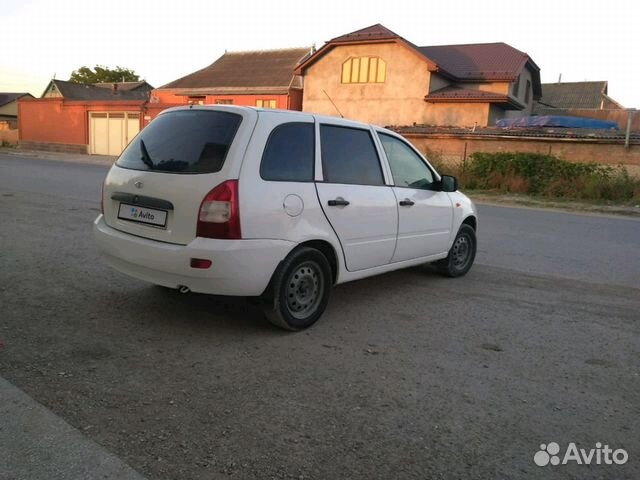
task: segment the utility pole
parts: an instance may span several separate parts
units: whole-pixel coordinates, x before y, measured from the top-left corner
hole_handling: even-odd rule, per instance
[[[626,130],[625,139],[625,143],[624,145],[625,149],[629,149],[630,136],[632,123],[632,119],[635,112],[635,109],[628,109],[627,112],[628,113]]]

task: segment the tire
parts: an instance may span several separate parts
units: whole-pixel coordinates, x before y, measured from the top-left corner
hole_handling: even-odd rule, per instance
[[[459,277],[465,275],[469,270],[473,264],[476,255],[477,243],[475,231],[470,225],[463,224],[459,230],[447,257],[434,263],[438,272],[447,277]]]
[[[263,297],[263,311],[268,320],[275,325],[286,330],[295,331],[306,329],[312,325],[320,318],[327,306],[332,285],[332,274],[330,265],[326,257],[318,250],[307,247],[300,247],[289,254],[277,269]]]

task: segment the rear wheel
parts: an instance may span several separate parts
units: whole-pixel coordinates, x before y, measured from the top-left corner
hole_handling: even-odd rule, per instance
[[[321,252],[313,248],[301,247],[292,252],[281,264],[275,273],[268,288],[263,297],[266,302],[263,308],[265,315],[274,325],[292,331],[301,330],[307,328],[317,321],[324,311],[328,302],[332,283],[331,268],[327,259]]]
[[[434,263],[437,269],[442,274],[449,277],[457,277],[465,275],[471,267],[475,259],[477,244],[475,230],[467,224],[463,224],[460,228],[447,257]]]

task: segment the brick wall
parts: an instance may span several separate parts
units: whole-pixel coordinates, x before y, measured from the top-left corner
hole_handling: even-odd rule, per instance
[[[18,129],[0,129],[0,146],[4,143],[8,143],[13,145],[17,144],[18,140]]]
[[[623,164],[633,174],[640,174],[640,144],[632,144],[626,149],[621,141],[610,141],[579,139],[558,139],[542,138],[538,139],[508,138],[469,138],[462,135],[446,135],[404,134],[421,152],[438,156],[443,162],[457,163],[461,162],[475,152],[529,152],[555,155],[564,160],[572,162],[597,163],[613,165]]]
[[[626,131],[629,114],[632,119],[631,131],[636,132],[640,132],[640,111],[636,112],[631,112],[627,110],[615,109],[605,109],[601,110],[591,109],[568,109],[564,111],[563,115],[576,116],[580,117],[593,118],[601,120],[608,120],[616,122],[622,131]]]
[[[88,145],[62,144],[58,143],[29,141],[19,141],[19,149],[32,150],[38,150],[56,152],[67,153],[88,154]]]

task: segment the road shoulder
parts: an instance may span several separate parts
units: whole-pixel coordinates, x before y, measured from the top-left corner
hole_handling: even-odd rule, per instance
[[[118,157],[113,156],[78,154],[45,151],[27,150],[12,148],[0,147],[0,154],[8,155],[19,158],[30,159],[49,160],[54,161],[80,164],[99,165],[112,165]]]
[[[564,212],[579,214],[607,216],[619,218],[622,217],[640,219],[640,204],[634,205],[599,204],[564,200],[542,199],[524,195],[503,194],[499,194],[479,192],[465,192],[475,203],[501,207],[522,208],[536,210]]]
[[[0,478],[6,479],[25,480],[54,479],[69,480],[94,478],[120,480],[145,480],[142,476],[105,449],[86,437],[76,429],[0,376],[0,453]]]

